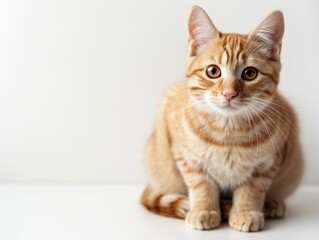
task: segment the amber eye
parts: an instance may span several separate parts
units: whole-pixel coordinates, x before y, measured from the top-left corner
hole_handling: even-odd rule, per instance
[[[221,76],[221,71],[219,67],[215,65],[211,65],[207,67],[206,71],[206,75],[210,78],[215,79],[213,78],[217,78]]]
[[[245,80],[250,81],[254,80],[257,76],[258,75],[258,71],[253,67],[248,67],[243,70],[241,78]]]

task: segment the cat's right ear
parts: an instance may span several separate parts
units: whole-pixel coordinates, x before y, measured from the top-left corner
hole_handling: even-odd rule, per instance
[[[189,17],[188,28],[189,50],[189,55],[192,56],[197,56],[201,54],[209,45],[209,44],[214,38],[219,36],[219,32],[218,31],[212,22],[209,17],[203,9],[197,6],[196,6],[192,8],[191,13]]]
[[[268,58],[274,60],[278,60],[280,56],[281,45],[284,32],[284,17],[282,12],[277,10],[272,13],[252,32],[249,36],[251,40],[251,43],[255,44],[255,48],[256,47]]]

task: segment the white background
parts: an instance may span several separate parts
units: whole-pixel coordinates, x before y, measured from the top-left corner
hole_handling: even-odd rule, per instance
[[[211,0],[204,1],[140,0],[129,1],[81,0],[28,0],[0,0],[0,181],[37,181],[131,183],[141,183],[146,180],[142,162],[143,146],[153,126],[158,102],[163,91],[169,84],[183,79],[187,44],[187,19],[191,6],[200,5],[206,10],[219,30],[227,32],[236,32],[247,33],[273,10],[280,9],[285,13],[286,29],[282,52],[283,68],[280,89],[291,101],[298,112],[301,121],[302,139],[307,165],[307,169],[304,184],[319,184],[319,147],[318,143],[319,127],[318,75],[319,61],[319,2],[315,0],[291,1],[270,0],[266,1],[243,0],[239,1]]]

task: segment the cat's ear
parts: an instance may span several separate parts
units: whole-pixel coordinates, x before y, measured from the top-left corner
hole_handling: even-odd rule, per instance
[[[192,8],[189,18],[188,27],[189,49],[189,55],[192,56],[197,56],[201,54],[209,45],[212,39],[220,35],[218,31],[212,22],[209,17],[203,9],[197,6],[196,6]]]
[[[274,60],[278,60],[280,55],[281,45],[284,32],[284,20],[283,13],[277,10],[273,12],[265,19],[262,22],[250,35],[251,42],[257,45],[261,52],[262,51],[264,55],[270,59]]]

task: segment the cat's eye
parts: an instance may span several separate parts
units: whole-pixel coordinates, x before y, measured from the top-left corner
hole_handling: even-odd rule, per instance
[[[211,65],[207,67],[206,71],[206,75],[210,78],[214,79],[220,77],[221,75],[221,71],[219,67],[215,65]]]
[[[241,76],[242,79],[247,81],[251,81],[255,79],[257,77],[258,73],[257,69],[256,69],[253,67],[248,67],[244,69]]]

